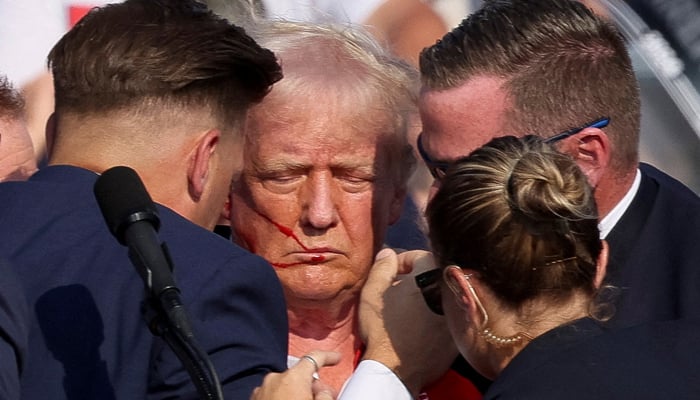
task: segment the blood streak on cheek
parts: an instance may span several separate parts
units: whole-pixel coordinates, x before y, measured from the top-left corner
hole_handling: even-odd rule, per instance
[[[255,212],[265,219],[270,223],[274,225],[282,234],[293,239],[298,244],[306,251],[311,250],[305,246],[299,239],[291,229],[278,223],[274,221],[269,217],[263,214],[258,211]],[[297,265],[301,265],[306,263],[300,262],[295,263],[271,263],[274,267],[285,268]],[[321,262],[325,260],[325,256],[319,254],[311,257],[311,262]]]

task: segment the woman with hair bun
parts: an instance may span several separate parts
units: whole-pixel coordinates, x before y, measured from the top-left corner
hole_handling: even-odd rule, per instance
[[[506,137],[496,139],[451,166],[438,191],[426,210],[434,254],[444,278],[445,288],[455,296],[443,302],[453,336],[465,357],[481,374],[492,379],[522,350],[534,339],[547,331],[583,318],[583,324],[593,324],[594,299],[604,276],[607,259],[607,245],[599,239],[595,199],[584,175],[569,156],[559,153],[539,138],[530,136],[524,138]]]
[[[431,282],[440,287],[433,293],[431,309],[446,316],[451,334],[461,353],[478,372],[493,381],[483,399],[620,399],[690,398],[700,394],[700,369],[697,364],[700,322],[696,321],[674,321],[649,324],[610,332],[603,322],[611,316],[612,310],[600,295],[607,261],[608,245],[599,238],[598,219],[593,192],[585,176],[569,156],[558,152],[542,138],[534,136],[516,137],[509,136],[495,139],[449,166],[439,189],[426,209],[430,240],[438,268],[418,276],[417,281],[426,295]]]

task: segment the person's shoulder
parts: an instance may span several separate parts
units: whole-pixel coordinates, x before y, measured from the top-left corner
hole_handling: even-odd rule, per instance
[[[658,185],[660,194],[666,197],[674,199],[674,201],[684,202],[695,207],[700,207],[700,197],[678,180],[655,167],[649,164],[644,163],[640,163],[639,168],[642,174],[643,178],[650,179]]]
[[[655,398],[687,398],[688,394],[697,392],[697,384],[692,382],[691,376],[698,375],[700,367],[695,360],[700,356],[700,348],[694,345],[700,338],[700,320],[677,320],[673,321],[649,323],[617,330],[602,330],[590,335],[582,335],[568,347],[551,346],[537,350],[548,354],[540,354],[539,362],[519,363],[517,370],[512,370],[510,364],[485,393],[484,399],[506,398],[511,397],[521,399],[580,399]],[[675,382],[672,388],[668,386],[670,382]],[[534,342],[524,349],[534,346]]]

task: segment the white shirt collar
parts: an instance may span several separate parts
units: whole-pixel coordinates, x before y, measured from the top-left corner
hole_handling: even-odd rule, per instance
[[[625,195],[605,217],[601,219],[598,225],[601,239],[605,239],[618,222],[633,200],[639,188],[641,180],[641,174],[638,168],[633,184]]]

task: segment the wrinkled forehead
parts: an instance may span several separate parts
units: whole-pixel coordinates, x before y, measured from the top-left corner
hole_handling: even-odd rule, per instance
[[[291,84],[273,88],[272,92],[259,104],[251,109],[248,119],[248,127],[252,138],[280,130],[314,131],[318,135],[331,135],[339,139],[358,139],[376,141],[384,138],[388,140],[401,135],[403,116],[397,115],[396,111],[383,104],[378,96],[366,95],[343,85],[321,87],[312,85],[298,86]]]

